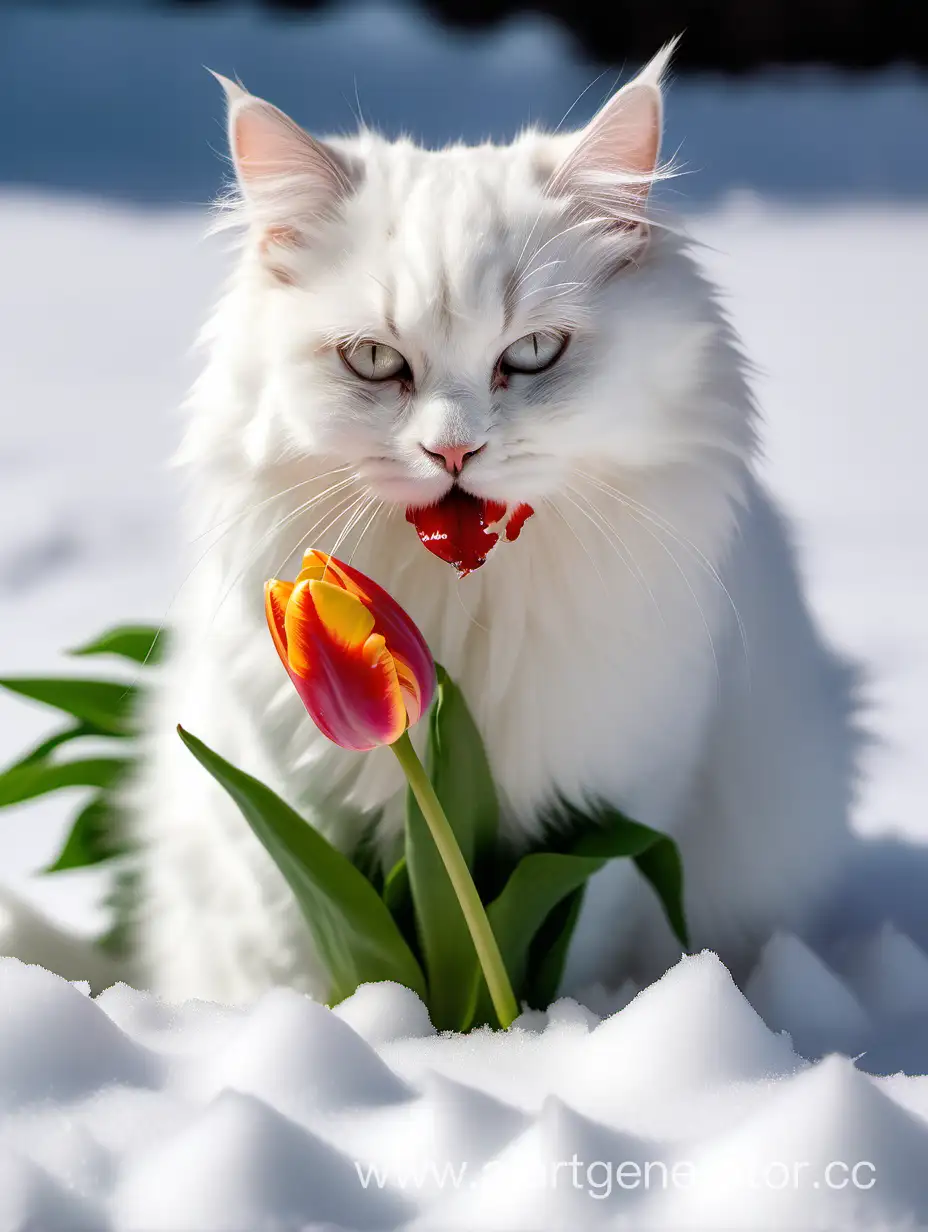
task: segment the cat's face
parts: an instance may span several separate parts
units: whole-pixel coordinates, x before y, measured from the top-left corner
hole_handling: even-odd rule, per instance
[[[597,428],[585,411],[597,402],[589,390],[606,358],[601,352],[612,340],[602,334],[600,244],[578,239],[562,204],[544,196],[541,170],[531,150],[491,149],[431,153],[366,141],[363,181],[323,243],[289,251],[287,270],[295,285],[275,290],[275,364],[289,430],[309,450],[355,464],[361,478],[379,498],[406,505],[429,503],[443,496],[455,479],[477,496],[512,502],[541,497],[561,484],[581,432],[587,441]],[[638,243],[638,238],[618,232],[613,240],[617,265]]]
[[[263,288],[266,352],[281,431],[301,452],[349,464],[376,499],[405,506],[432,504],[457,483],[475,496],[509,503],[538,502],[569,489],[573,471],[606,456],[632,465],[656,462],[675,447],[675,425],[660,416],[661,392],[692,386],[706,334],[701,323],[669,314],[660,238],[651,236],[643,218],[660,142],[659,62],[614,98],[583,133],[565,137],[528,133],[508,147],[453,148],[433,153],[366,134],[322,146],[265,103],[240,93],[230,98],[232,148],[252,220],[254,275]]]

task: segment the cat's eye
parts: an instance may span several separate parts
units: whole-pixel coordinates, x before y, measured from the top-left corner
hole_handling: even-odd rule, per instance
[[[500,356],[499,367],[504,374],[513,373],[539,373],[550,367],[561,357],[568,343],[568,334],[535,332],[524,336],[510,345]]]
[[[363,341],[349,348],[340,348],[339,353],[346,366],[357,376],[367,381],[377,382],[409,375],[409,367],[403,355],[392,346],[372,341]]]

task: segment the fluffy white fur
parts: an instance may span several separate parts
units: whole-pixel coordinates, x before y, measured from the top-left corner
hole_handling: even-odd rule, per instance
[[[144,853],[139,979],[168,997],[245,1001],[275,981],[326,992],[290,893],[235,809],[175,737],[178,720],[231,760],[267,781],[348,849],[358,836],[358,815],[383,807],[380,835],[387,846],[401,824],[401,776],[389,750],[351,755],[325,741],[304,714],[266,633],[261,584],[270,576],[292,576],[304,547],[333,549],[383,584],[417,620],[437,658],[463,688],[483,734],[502,799],[504,832],[516,844],[537,833],[540,813],[553,795],[602,797],[681,842],[694,944],[714,947],[738,974],[774,926],[802,929],[841,867],[855,758],[850,672],[825,648],[808,615],[784,524],[753,472],[756,420],[735,336],[682,239],[649,215],[648,186],[657,176],[664,52],[582,131],[564,136],[527,131],[511,145],[426,151],[363,131],[354,139],[315,143],[278,111],[229,83],[230,140],[242,196],[231,217],[244,233],[239,263],[205,335],[207,366],[192,395],[182,461],[189,471],[191,528],[208,548],[184,589],[174,648],[151,718],[150,770],[137,798],[137,835]],[[624,864],[594,879],[568,966],[567,985],[655,975],[677,952],[650,889]],[[460,478],[473,494],[536,508],[517,543],[496,548],[485,567],[463,580],[421,546],[403,510],[440,498],[452,480],[422,449],[463,442],[486,445]],[[493,382],[497,359],[509,344],[534,330],[570,334],[565,355],[546,373]],[[337,348],[368,339],[397,348],[411,365],[414,386],[364,383],[345,367]]]

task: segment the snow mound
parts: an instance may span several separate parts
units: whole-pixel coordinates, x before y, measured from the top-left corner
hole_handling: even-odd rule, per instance
[[[0,1106],[5,1112],[26,1105],[51,1101],[65,1103],[113,1084],[147,1087],[157,1082],[157,1063],[148,1051],[125,1035],[94,1004],[89,997],[61,978],[51,977],[43,969],[4,959],[0,964]]]
[[[859,1050],[867,1039],[870,1025],[867,1014],[847,985],[817,956],[795,936],[775,934],[763,949],[759,961],[746,986],[746,995],[771,1028],[788,1032],[799,1051],[806,1056],[819,1056],[830,1049],[852,1052]]]
[[[840,1228],[916,1227],[928,1225],[928,1080],[916,1077],[875,1078],[861,1069],[873,1052],[892,1062],[891,1040],[925,1038],[928,959],[907,937],[887,929],[844,951],[842,969],[858,994],[820,957],[789,936],[771,941],[747,985],[754,1007],[713,953],[688,957],[618,1011],[601,1020],[590,1008],[563,998],[546,1013],[526,1012],[509,1031],[438,1035],[415,994],[394,984],[366,985],[333,1012],[292,990],[274,989],[249,1008],[233,1010],[201,1003],[173,1006],[119,984],[97,997],[39,968],[0,958],[0,1229],[105,1229],[109,1232],[292,1232],[303,1229],[523,1232],[589,1228]],[[780,1026],[832,1053],[815,1063],[796,1052]],[[835,1042],[853,1037],[868,1047],[858,1062],[835,1054]]]
[[[300,1227],[311,1221],[350,1219],[352,1227],[381,1228],[400,1222],[407,1212],[401,1199],[387,1192],[361,1189],[352,1162],[260,1100],[233,1092],[224,1092],[194,1117],[186,1128],[136,1164],[130,1165],[112,1200],[116,1225],[145,1232],[153,1228],[186,1232],[193,1228],[222,1232],[249,1232],[262,1227]]]
[[[360,1037],[375,1046],[398,1039],[429,1036],[436,1033],[424,1005],[417,997],[409,995],[409,990],[395,982],[384,982],[377,985],[364,985],[334,1010],[336,1016],[349,1024]]]
[[[292,990],[279,987],[268,993],[245,1019],[228,1045],[191,1080],[204,1094],[213,1095],[227,1088],[248,1093],[298,1118],[317,1109],[340,1109],[401,1102],[413,1094],[354,1030],[325,1007]]]
[[[923,1225],[928,1213],[928,1176],[924,1165],[928,1149],[928,1124],[900,1108],[847,1058],[833,1056],[782,1085],[754,1115],[711,1142],[693,1156],[693,1186],[670,1194],[660,1214],[668,1226],[719,1228],[864,1228]]]
[[[874,1014],[881,1016],[920,1014],[928,1015],[928,955],[909,938],[887,923],[880,932],[859,949],[851,968],[851,977]]]

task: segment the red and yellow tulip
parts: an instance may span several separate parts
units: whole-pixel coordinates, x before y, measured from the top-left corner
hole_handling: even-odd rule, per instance
[[[272,579],[265,588],[268,623],[277,651],[310,716],[327,737],[344,748],[359,751],[392,744],[429,709],[436,687],[436,670],[430,651],[416,625],[390,595],[365,575],[317,549],[305,555],[302,569],[293,583]]]
[[[418,628],[391,596],[365,575],[317,549],[305,555],[302,569],[293,583],[273,580],[266,583],[266,613],[271,634],[280,657],[312,719],[327,737],[346,749],[362,751],[389,744],[397,758],[417,800],[459,902],[501,1025],[508,1026],[519,1013],[505,965],[464,857],[431,782],[406,732],[428,709],[437,687],[435,662]]]

